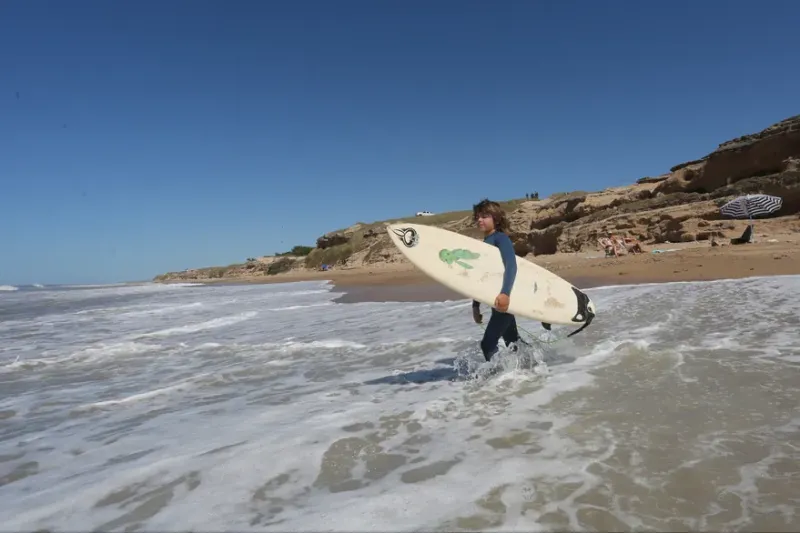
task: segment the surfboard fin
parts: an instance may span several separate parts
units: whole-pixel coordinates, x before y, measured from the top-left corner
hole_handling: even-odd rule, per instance
[[[572,289],[576,296],[578,305],[578,309],[572,320],[575,322],[583,322],[581,327],[567,335],[568,338],[580,332],[591,324],[595,316],[594,312],[588,307],[589,300],[588,296],[573,286]]]
[[[543,322],[541,323],[544,329],[548,331],[551,331],[551,324]]]

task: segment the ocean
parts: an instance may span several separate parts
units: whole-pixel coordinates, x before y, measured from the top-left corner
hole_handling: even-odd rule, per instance
[[[532,320],[519,323],[536,338],[515,354],[503,349],[494,364],[483,364],[478,345],[483,330],[472,321],[469,301],[338,303],[326,282],[225,286],[137,284],[83,287],[31,287],[0,291],[0,528],[4,531],[251,531],[667,530],[796,531],[800,529],[800,354],[798,347],[800,276],[729,281],[605,287],[587,291],[598,305],[598,317],[586,331],[565,340],[566,327],[548,333]]]

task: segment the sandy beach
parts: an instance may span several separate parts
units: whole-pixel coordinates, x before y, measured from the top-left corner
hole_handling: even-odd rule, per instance
[[[724,245],[712,248],[708,242],[666,244],[645,247],[645,253],[606,258],[600,251],[571,254],[544,255],[533,258],[533,262],[557,274],[581,288],[604,286],[683,281],[702,281],[767,276],[800,274],[800,240],[795,233],[759,236],[758,242],[741,245]],[[375,265],[367,268],[337,269],[325,272],[298,272],[209,283],[279,283],[329,280],[334,286],[334,290],[344,294],[336,301],[343,303],[366,301],[439,301],[464,298],[458,294],[437,283],[409,263]]]

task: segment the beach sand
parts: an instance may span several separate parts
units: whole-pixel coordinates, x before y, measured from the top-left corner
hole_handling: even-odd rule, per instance
[[[758,242],[742,245],[724,245],[713,248],[708,242],[667,244],[647,247],[645,253],[606,259],[601,252],[593,251],[585,253],[544,255],[532,258],[533,262],[557,274],[582,289],[600,286],[685,281],[702,281],[780,275],[800,274],[800,234],[788,234],[761,236]],[[330,280],[337,291],[344,294],[336,301],[343,303],[370,301],[429,301],[458,300],[464,297],[440,285],[409,263],[397,263],[347,269],[336,269],[325,272],[294,272],[267,277],[232,280],[236,283],[278,283],[319,280]],[[663,253],[652,253],[660,249]]]

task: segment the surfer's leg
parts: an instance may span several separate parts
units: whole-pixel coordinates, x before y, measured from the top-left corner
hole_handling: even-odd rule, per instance
[[[480,346],[486,361],[490,361],[492,357],[498,350],[497,343],[503,332],[502,324],[502,320],[494,310],[493,310],[481,341]]]
[[[503,337],[509,325],[510,320],[513,320],[513,315],[502,313],[492,310],[491,316],[486,328],[481,344],[481,349],[486,361],[490,361],[492,357],[498,350],[497,344],[500,338]]]
[[[503,339],[507,345],[514,343],[516,347],[520,339],[515,318],[514,315],[508,315],[510,318],[508,325],[502,335]]]

